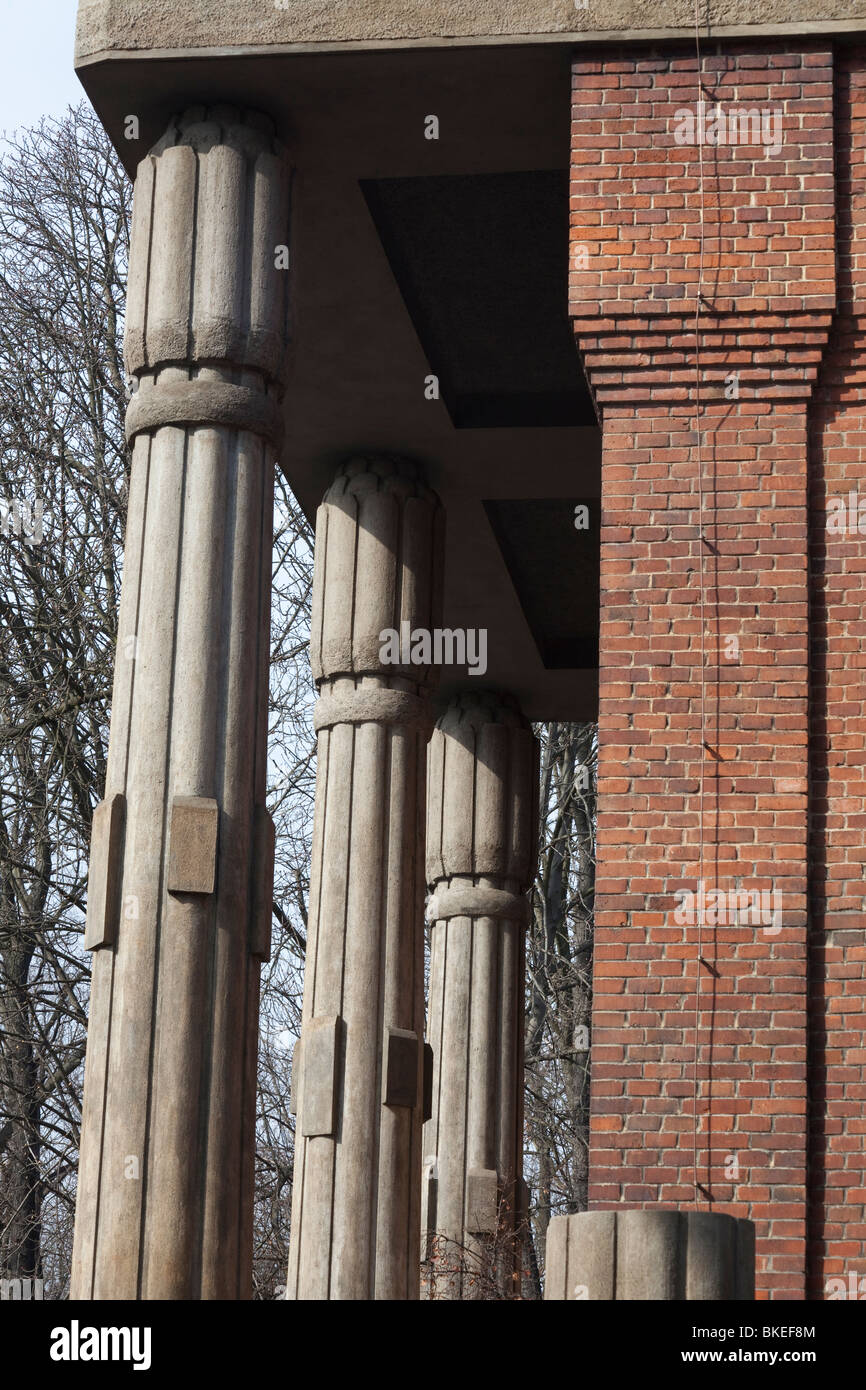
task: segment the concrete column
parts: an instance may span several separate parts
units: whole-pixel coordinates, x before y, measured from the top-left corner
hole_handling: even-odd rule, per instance
[[[752,1221],[725,1214],[694,1210],[683,1211],[627,1209],[591,1212],[553,1218],[547,1231],[545,1300],[562,1301],[603,1300],[648,1301],[750,1301],[755,1297],[755,1229]]]
[[[273,482],[286,332],[287,276],[275,248],[288,240],[286,160],[267,119],[225,108],[192,109],[175,121],[139,167],[136,181],[126,329],[126,363],[135,386],[126,421],[133,454],[106,793],[93,818],[86,941],[94,956],[71,1297],[75,1299],[239,1299],[251,1295],[255,1091],[260,961],[268,958],[273,869],[273,826],[265,806]]]
[[[421,833],[427,737],[432,720],[429,697],[436,673],[401,654],[402,666],[382,660],[382,633],[435,627],[440,604],[443,513],[437,499],[407,462],[380,458],[352,460],[341,470],[318,511],[311,644],[312,665],[320,696],[316,709],[318,755],[302,1037],[295,1055],[297,1114],[292,1228],[287,1297],[303,1299],[407,1299],[418,1297],[423,1066],[423,890]]]
[[[426,1294],[439,1298],[486,1298],[514,1294],[521,1252],[516,1233],[523,1217],[522,1120],[525,927],[528,917],[527,891],[535,869],[537,826],[537,743],[513,699],[470,690],[452,703],[433,732],[428,755],[427,878],[432,897],[427,910],[432,926],[428,1035],[433,1049],[432,1114],[424,1130],[423,1249]]]

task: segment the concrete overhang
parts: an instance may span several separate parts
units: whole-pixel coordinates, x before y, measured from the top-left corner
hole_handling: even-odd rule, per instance
[[[587,41],[620,38],[641,39],[693,35],[695,23],[695,0],[564,0],[387,0],[194,0],[80,0],[75,58],[79,63],[112,53],[226,49],[234,52],[329,45],[378,48],[395,44],[441,44]],[[866,0],[765,0],[758,13],[752,0],[700,0],[699,20],[702,31],[711,36],[860,29],[866,19]]]
[[[599,431],[590,412],[579,361],[566,331],[567,204],[546,203],[540,245],[534,249],[526,196],[565,180],[570,157],[570,54],[592,14],[562,0],[529,0],[519,8],[501,3],[282,3],[231,0],[193,5],[125,0],[81,0],[76,70],[130,174],[175,111],[199,104],[226,103],[268,111],[290,151],[292,166],[291,284],[292,341],[283,465],[295,494],[311,519],[337,464],[349,454],[383,451],[419,459],[447,509],[445,625],[488,630],[488,669],[483,683],[511,690],[532,719],[593,719],[597,706]],[[633,36],[647,17],[687,35],[693,9],[678,3],[623,3],[604,6],[605,26]],[[866,0],[825,0],[817,7],[824,26],[866,27]],[[777,0],[761,13],[776,31],[815,18],[816,6]],[[746,23],[752,6],[734,1],[714,5],[714,22]],[[550,341],[526,309],[538,295],[550,306]],[[475,680],[459,669],[443,672],[442,698]],[[587,532],[574,528],[574,506],[585,502],[592,516]],[[442,378],[443,398],[428,400],[424,385],[432,372]],[[426,119],[438,117],[439,139],[425,139]],[[446,271],[460,249],[463,281]],[[515,377],[539,375],[526,397]],[[138,118],[137,139],[127,139],[130,114]],[[440,236],[456,254],[434,254]],[[490,321],[490,352],[484,353],[484,320]],[[531,371],[534,340],[542,367]]]

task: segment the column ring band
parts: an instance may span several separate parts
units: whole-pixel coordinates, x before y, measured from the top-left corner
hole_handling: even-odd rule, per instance
[[[281,445],[284,427],[282,409],[277,401],[260,390],[232,383],[194,378],[188,381],[155,384],[144,391],[139,391],[130,402],[126,414],[126,438],[130,443],[137,434],[169,425],[223,427],[249,431],[265,439],[277,450]]]
[[[529,903],[526,897],[506,891],[473,884],[454,884],[438,888],[429,901],[426,914],[428,921],[432,922],[457,917],[486,917],[527,923],[529,919]]]

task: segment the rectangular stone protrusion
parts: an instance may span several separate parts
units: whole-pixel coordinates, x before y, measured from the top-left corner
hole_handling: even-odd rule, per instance
[[[301,1063],[303,1070],[300,1116],[301,1134],[306,1137],[334,1136],[337,1128],[336,1114],[340,1020],[339,1016],[325,1016],[308,1020],[303,1027]]]
[[[435,1252],[435,1242],[437,1222],[438,1182],[438,1166],[436,1160],[433,1159],[424,1164],[422,1180],[422,1237],[421,1260],[424,1264],[433,1259]]]
[[[387,1027],[386,1031],[383,1073],[383,1104],[391,1106],[414,1107],[418,1099],[418,1036],[415,1032]]]
[[[423,1060],[423,1121],[426,1122],[432,1118],[433,1108],[433,1091],[434,1055],[432,1045],[425,1041]]]
[[[465,1225],[468,1232],[475,1234],[495,1233],[498,1225],[498,1200],[499,1196],[497,1171],[473,1167],[468,1171],[466,1183],[465,1216]]]
[[[169,844],[169,862],[167,887],[169,892],[209,895],[215,892],[219,814],[217,802],[211,798],[184,796],[176,796],[172,802]]]
[[[122,843],[125,808],[125,799],[122,794],[116,793],[105,798],[94,810],[92,822],[84,946],[89,951],[116,944],[120,909],[119,901]]]
[[[250,950],[253,957],[263,962],[269,961],[271,956],[271,929],[273,910],[273,893],[275,850],[275,830],[274,823],[266,807],[258,806],[255,810],[253,848],[254,891],[250,941]]]
[[[291,1115],[297,1116],[299,1109],[302,1060],[302,1053],[301,1038],[298,1038],[293,1047],[291,1061],[290,1101],[289,1110]]]

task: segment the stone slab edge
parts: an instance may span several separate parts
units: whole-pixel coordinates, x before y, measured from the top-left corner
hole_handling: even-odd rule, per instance
[[[79,0],[76,39],[76,67],[112,57],[251,54],[267,52],[463,44],[537,42],[590,42],[627,37],[634,40],[686,38],[694,34],[694,0],[587,0],[584,9],[571,0],[425,0],[425,4],[404,0],[264,0],[168,0]],[[701,4],[701,35],[706,38],[866,31],[866,0],[765,0],[756,24],[754,0],[710,0],[709,26],[706,3]]]

